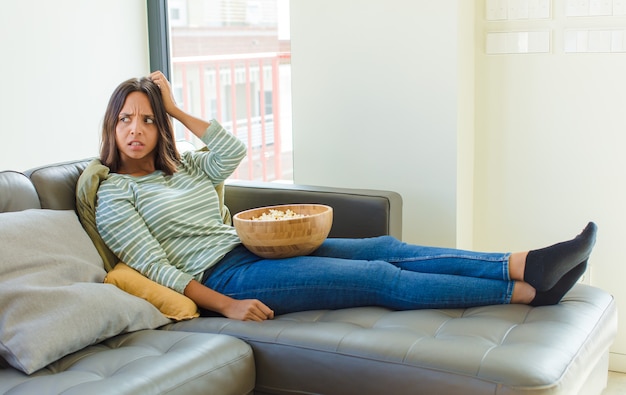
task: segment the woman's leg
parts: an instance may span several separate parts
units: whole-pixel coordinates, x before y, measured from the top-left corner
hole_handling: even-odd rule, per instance
[[[456,308],[483,305],[509,303],[513,292],[514,282],[446,274],[424,273],[403,270],[392,264],[378,260],[373,261],[313,256],[307,256],[274,260],[260,258],[240,247],[226,256],[213,270],[205,283],[208,287],[237,299],[256,298],[268,305],[277,314],[316,309],[333,309],[363,306],[382,306],[399,310],[433,308]]]
[[[484,253],[447,248],[433,247],[414,245],[402,242],[390,236],[382,236],[373,238],[359,239],[327,239],[318,250],[311,254],[317,256],[332,257],[367,261],[372,260],[378,260],[388,262],[404,270],[423,273],[446,274],[508,281],[510,279],[509,272],[509,261],[510,253]]]
[[[537,289],[538,304],[544,304],[544,300],[559,300],[580,275],[579,264],[587,261],[595,240],[596,226],[591,222],[581,234],[574,239],[541,249],[512,255],[507,253],[481,253],[451,249],[410,245],[388,236],[366,239],[329,239],[310,256],[276,260],[261,259],[242,247],[231,252],[213,269],[205,284],[216,291],[238,298],[258,298],[280,314],[293,311],[375,305],[398,309],[447,308],[506,303],[531,303]],[[514,282],[509,279],[526,280],[527,275],[533,280],[526,282]],[[510,257],[515,268],[510,270]]]
[[[597,226],[591,221],[578,236],[572,239],[539,249],[515,253],[484,253],[434,247],[427,247],[407,244],[388,236],[376,238],[355,240],[347,239],[329,239],[314,254],[320,256],[329,256],[368,260],[381,260],[392,263],[402,269],[426,273],[441,273],[495,279],[525,281],[538,291],[547,291],[555,287],[562,278],[580,264],[588,259],[595,243]]]

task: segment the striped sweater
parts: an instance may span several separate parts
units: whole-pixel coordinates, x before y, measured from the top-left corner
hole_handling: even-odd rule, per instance
[[[161,171],[138,177],[122,174],[111,174],[108,179],[102,182],[97,193],[96,220],[98,230],[103,240],[114,253],[128,265],[154,281],[182,293],[192,279],[200,280],[204,271],[214,265],[228,252],[241,243],[233,227],[223,224],[215,186],[225,180],[237,167],[246,154],[245,145],[213,120],[201,140],[210,148],[209,152],[187,152],[183,154],[177,172],[168,177]]]

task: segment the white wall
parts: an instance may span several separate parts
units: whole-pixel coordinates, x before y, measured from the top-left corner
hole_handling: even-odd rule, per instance
[[[0,169],[26,170],[31,167],[50,163],[96,156],[99,149],[101,121],[110,95],[117,85],[125,79],[147,74],[149,70],[146,5],[145,0],[118,0],[96,1],[72,0],[51,1],[47,0],[4,1],[0,7],[0,51],[2,58],[0,65],[1,86],[0,91]]]
[[[546,21],[486,22],[484,16],[484,0],[477,2],[476,156],[474,246],[478,249],[497,250],[505,247],[514,250],[531,248],[574,236],[591,219],[599,225],[598,241],[590,262],[592,268],[585,280],[615,295],[619,309],[626,307],[626,250],[624,244],[626,217],[626,156],[623,151],[626,146],[626,53],[616,54],[587,53],[581,54],[564,53],[564,33],[565,29],[625,27],[626,17],[571,18],[565,15],[565,0],[553,0],[552,18]],[[552,32],[552,53],[541,54],[485,55],[484,36],[487,31],[526,30],[547,29]],[[622,330],[612,348],[611,369],[626,371],[626,332]],[[626,317],[621,315],[618,322],[621,328],[626,327]]]
[[[467,0],[424,1],[404,0],[317,0],[291,2],[294,179],[296,183],[351,187],[388,189],[400,192],[404,200],[404,221],[403,232],[405,240],[421,243],[452,246],[456,244],[457,218],[458,147],[459,117],[457,106],[460,94],[459,69],[465,65],[459,46],[459,11]],[[465,35],[471,42],[472,32],[470,23],[470,32]],[[471,127],[461,133],[472,133]]]
[[[456,243],[455,247],[465,249],[473,249],[473,234],[475,217],[474,212],[475,142],[475,99],[476,95],[475,80],[475,58],[476,44],[474,38],[475,23],[474,19],[475,9],[475,2],[460,0],[457,2],[458,10],[457,20],[458,26],[457,37],[458,53],[459,57],[457,66],[458,78],[458,87],[456,108],[458,120],[457,139],[457,188],[456,203],[457,207],[456,230]]]

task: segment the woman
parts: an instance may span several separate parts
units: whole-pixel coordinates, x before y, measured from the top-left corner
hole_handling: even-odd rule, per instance
[[[107,108],[103,125],[101,162],[110,168],[110,177],[99,185],[96,221],[102,239],[120,259],[149,278],[188,296],[200,307],[235,319],[260,321],[273,318],[275,314],[314,309],[331,309],[371,305],[383,306],[394,309],[454,308],[493,304],[518,303],[540,305],[557,304],[585,271],[596,238],[596,225],[591,223],[574,239],[534,251],[511,253],[485,253],[409,245],[388,236],[363,239],[329,239],[312,255],[276,260],[262,259],[242,246],[233,227],[223,224],[215,188],[233,172],[245,155],[247,149],[237,138],[223,129],[216,121],[206,122],[182,111],[173,100],[170,85],[161,72],[154,72],[147,78],[129,80],[119,85],[113,94]],[[206,144],[210,151],[178,154],[169,116],[177,119]]]

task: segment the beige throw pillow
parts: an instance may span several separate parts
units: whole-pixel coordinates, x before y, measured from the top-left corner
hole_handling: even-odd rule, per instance
[[[0,356],[15,368],[30,374],[67,355],[88,346],[121,333],[162,326],[170,322],[159,310],[146,301],[129,294],[112,285],[102,283],[106,274],[102,260],[80,223],[74,211],[33,209],[19,212],[0,213],[0,305]]]

